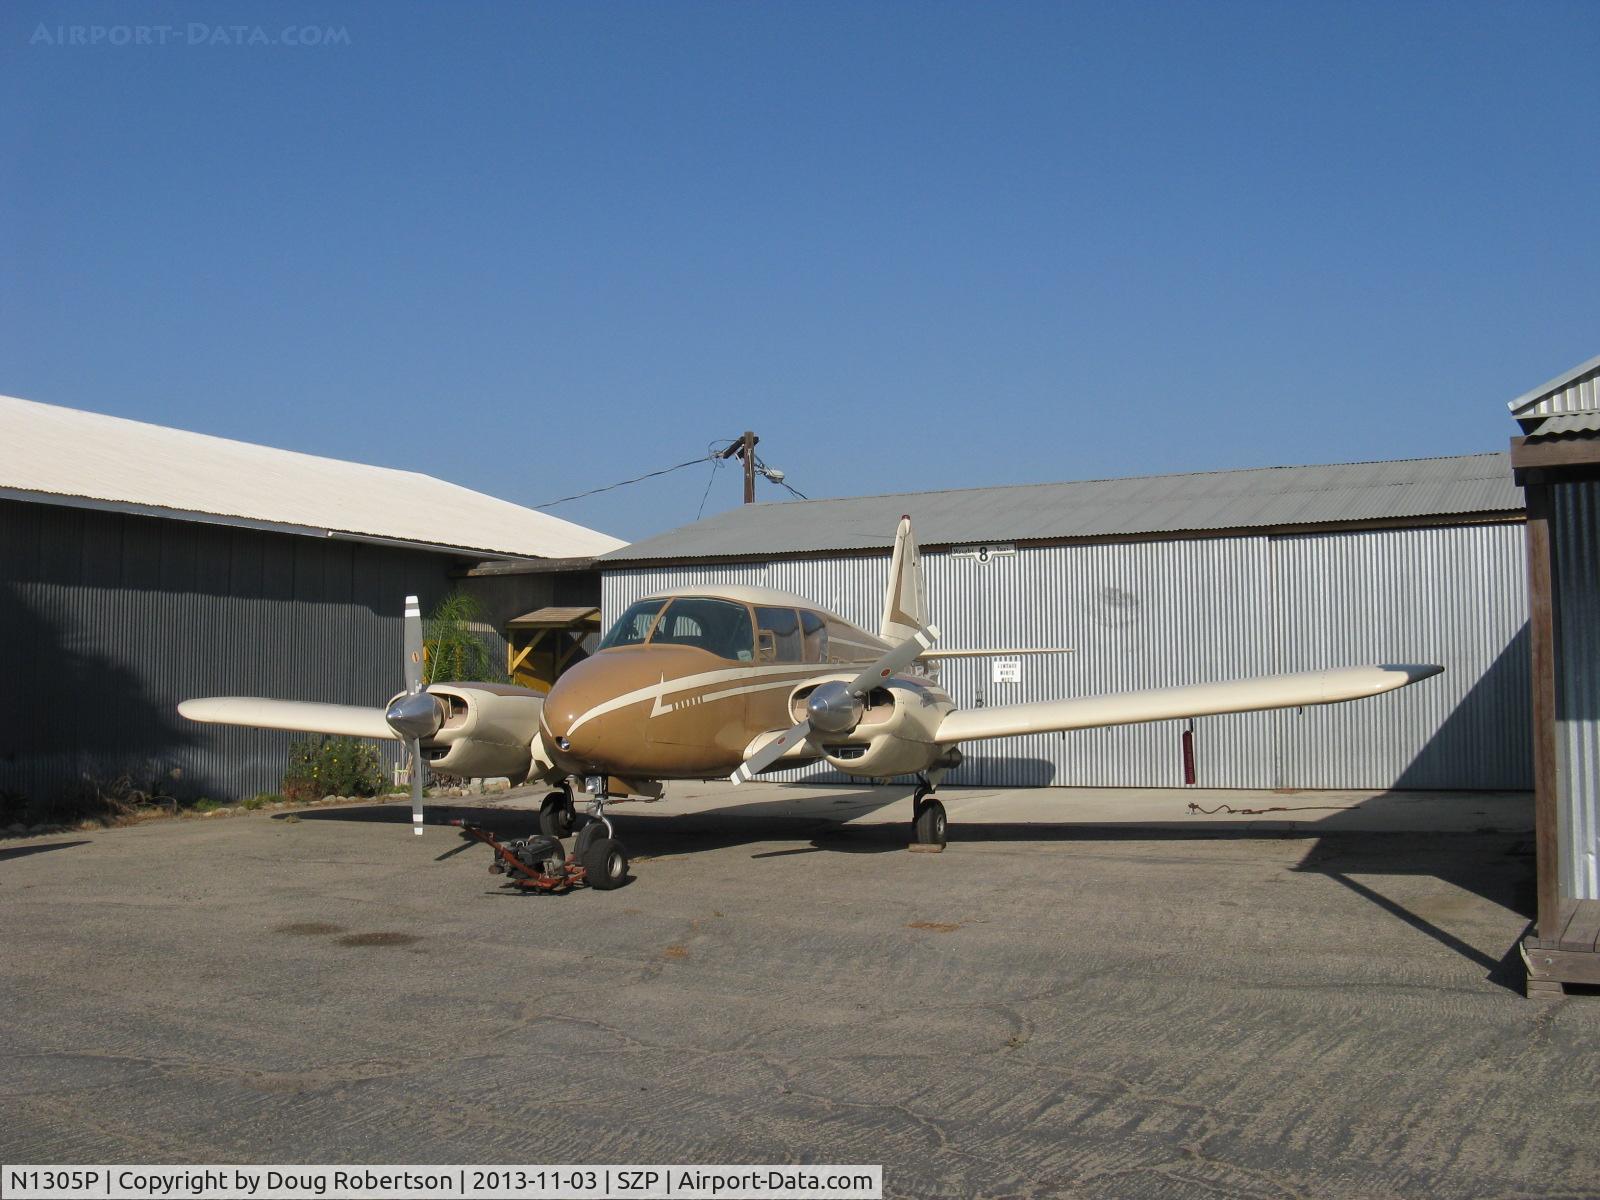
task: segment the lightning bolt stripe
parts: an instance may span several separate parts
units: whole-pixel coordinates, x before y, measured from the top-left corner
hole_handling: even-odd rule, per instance
[[[648,701],[653,702],[652,716],[671,711],[671,707],[660,703],[667,696],[718,683],[755,679],[771,679],[772,683],[749,685],[742,689],[737,688],[722,694],[736,694],[742,690],[761,690],[766,687],[793,686],[813,676],[828,673],[821,664],[806,664],[797,666],[762,668],[736,668],[700,673],[645,686],[607,700],[584,712],[574,720],[567,730],[568,737],[590,720],[632,705]]]

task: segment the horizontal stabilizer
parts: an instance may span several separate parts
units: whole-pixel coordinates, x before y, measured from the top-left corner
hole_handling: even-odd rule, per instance
[[[945,716],[935,739],[940,744],[1048,732],[1104,727],[1161,720],[1334,703],[1378,695],[1436,675],[1444,669],[1438,665],[1423,664],[1360,666],[1180,687],[954,711]]]
[[[1033,655],[1074,653],[1076,648],[1064,647],[1036,647],[1032,648],[958,649],[930,650],[919,655],[919,660],[928,660],[991,657],[1004,657]]]
[[[384,708],[249,697],[209,697],[185,700],[178,705],[178,714],[197,722],[390,740],[398,740],[397,734],[387,724]]]

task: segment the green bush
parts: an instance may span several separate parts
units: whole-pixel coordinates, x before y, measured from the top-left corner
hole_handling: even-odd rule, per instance
[[[279,803],[283,801],[284,797],[277,793],[269,793],[263,792],[241,800],[239,806],[247,811],[256,811],[269,804]]]
[[[352,796],[375,796],[383,786],[383,775],[376,749],[363,741],[351,738],[323,736],[295,742],[291,747],[290,764],[284,775],[280,791],[288,799],[300,802],[318,799],[327,795]]]

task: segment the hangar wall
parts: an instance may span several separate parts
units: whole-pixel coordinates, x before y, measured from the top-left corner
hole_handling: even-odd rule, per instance
[[[1582,900],[1600,899],[1600,673],[1591,668],[1600,660],[1600,481],[1569,481],[1549,488],[1559,664],[1556,673],[1556,738],[1559,806],[1557,814],[1561,855],[1560,895]]]
[[[1446,674],[1412,688],[1368,701],[1296,711],[1205,717],[1196,722],[1198,784],[1211,787],[1524,789],[1531,785],[1524,525],[1507,523],[1021,547],[986,561],[925,549],[923,558],[931,611],[946,647],[1067,645],[1075,654],[1023,658],[1020,684],[992,683],[992,659],[945,663],[941,679],[959,705],[1021,702],[1364,662],[1429,661],[1445,664]],[[967,761],[949,782],[969,785],[1172,786],[1182,783],[1178,721],[1016,738],[966,746]],[[605,569],[602,618],[608,623],[640,595],[672,587],[725,582],[771,587],[807,596],[875,631],[888,556],[824,556],[739,564],[693,563],[670,567]],[[816,767],[778,777],[825,775]]]
[[[179,795],[231,799],[278,787],[292,735],[189,723],[174,713],[181,697],[212,694],[242,694],[380,705],[400,687],[402,656],[401,613],[406,593],[419,593],[426,607],[448,590],[455,559],[449,554],[35,503],[0,501],[0,634],[5,640],[5,679],[0,691],[0,789],[36,798],[71,788],[86,774],[107,782],[126,772],[141,784],[157,777]]]

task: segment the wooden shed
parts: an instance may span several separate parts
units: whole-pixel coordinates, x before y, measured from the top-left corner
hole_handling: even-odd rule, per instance
[[[1537,877],[1537,927],[1523,944],[1529,996],[1559,996],[1567,984],[1600,984],[1600,360],[1599,356],[1513,401],[1510,406],[1524,433],[1511,441],[1511,458],[1516,480],[1525,490],[1527,506]]]

